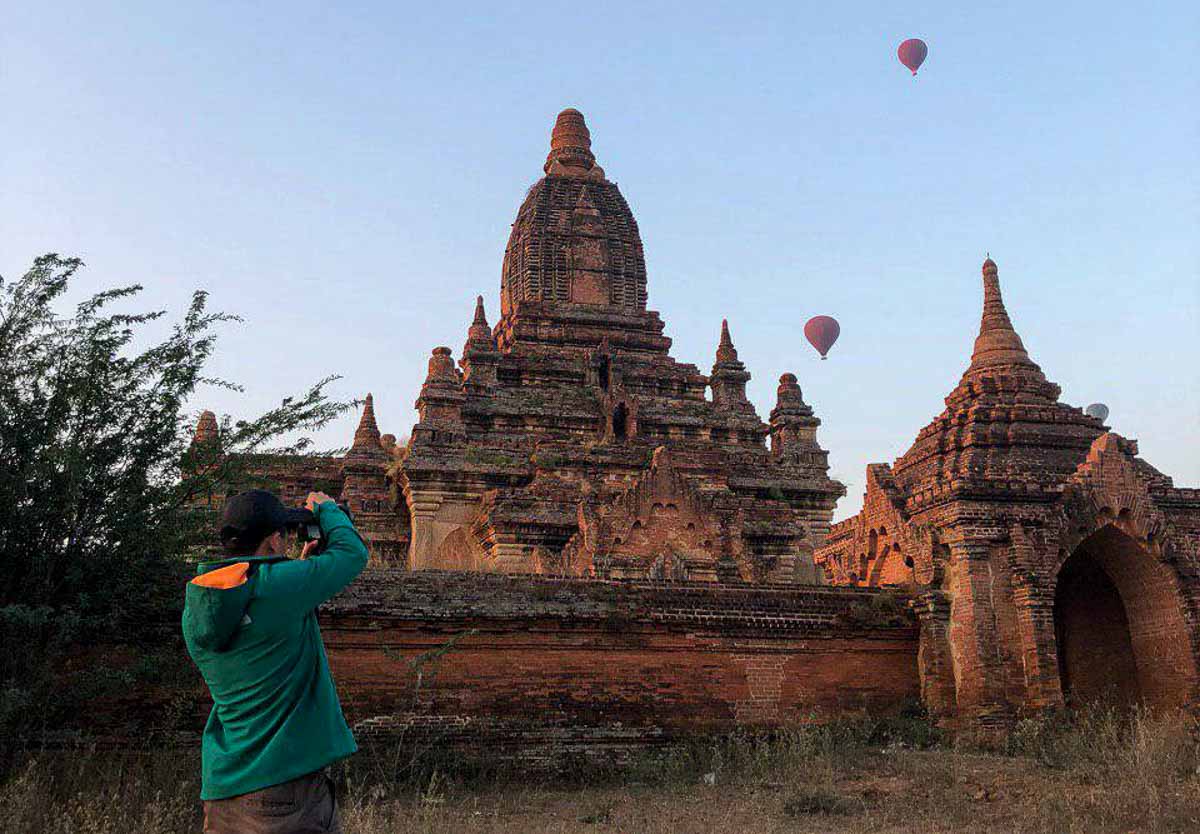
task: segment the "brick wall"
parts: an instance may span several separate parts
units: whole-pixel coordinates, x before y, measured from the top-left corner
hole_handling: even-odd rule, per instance
[[[322,629],[347,717],[369,735],[436,725],[461,740],[469,726],[511,739],[515,727],[524,733],[571,730],[572,737],[650,741],[672,736],[723,731],[739,726],[776,727],[861,710],[892,711],[919,698],[916,625],[904,607],[879,605],[879,591],[785,585],[623,582],[470,573],[406,572],[372,569],[322,611]]]
[[[610,581],[497,574],[371,568],[320,611],[322,633],[345,713],[360,742],[383,739],[415,755],[478,755],[534,768],[558,768],[576,758],[615,763],[646,747],[742,727],[773,728],[867,711],[878,714],[896,711],[919,700],[917,627],[903,600],[877,590],[814,586]],[[170,734],[156,729],[156,738],[193,746],[211,707],[206,690],[185,657],[178,658],[186,670],[172,684],[138,688],[92,704],[81,726],[98,745],[123,748],[171,713],[183,712]],[[102,646],[72,660],[72,669],[95,665],[128,669],[138,654]]]

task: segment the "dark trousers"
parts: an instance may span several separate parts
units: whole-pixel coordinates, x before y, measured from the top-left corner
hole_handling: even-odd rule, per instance
[[[204,834],[342,834],[332,780],[321,770],[283,783],[234,797],[204,802]]]

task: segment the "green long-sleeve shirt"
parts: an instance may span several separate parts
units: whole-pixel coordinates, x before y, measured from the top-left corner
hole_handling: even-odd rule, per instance
[[[197,577],[188,584],[182,628],[187,648],[209,687],[214,703],[202,740],[202,799],[211,800],[235,796],[289,780],[317,770],[356,751],[357,747],[343,715],[330,672],[316,617],[316,608],[351,582],[367,564],[368,552],[348,517],[330,500],[313,511],[329,543],[322,553],[303,561],[274,557],[241,557],[200,564]]]

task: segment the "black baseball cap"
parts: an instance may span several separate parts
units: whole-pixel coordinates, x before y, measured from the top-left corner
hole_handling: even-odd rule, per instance
[[[289,509],[273,494],[265,490],[255,489],[235,495],[227,499],[223,508],[220,532],[220,539],[227,548],[231,546],[255,548],[268,536],[286,527],[311,521],[312,513],[306,509]]]

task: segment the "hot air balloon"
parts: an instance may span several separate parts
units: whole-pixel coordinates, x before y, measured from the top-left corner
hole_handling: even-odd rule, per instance
[[[898,49],[898,56],[901,63],[911,70],[914,77],[918,69],[928,55],[928,47],[921,39],[911,38],[901,43]]]
[[[804,327],[804,333],[807,339],[820,354],[822,360],[826,360],[826,354],[834,344],[840,335],[840,325],[834,318],[820,314],[808,320]]]
[[[1099,420],[1103,423],[1107,420],[1109,413],[1109,408],[1104,403],[1094,403],[1086,406],[1085,413],[1089,416]]]

